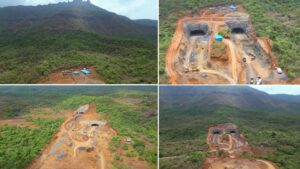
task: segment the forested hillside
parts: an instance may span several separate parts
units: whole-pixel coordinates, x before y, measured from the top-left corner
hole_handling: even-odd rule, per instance
[[[300,64],[299,60],[300,52],[300,22],[299,18],[300,14],[300,1],[296,0],[289,0],[285,1],[279,0],[268,0],[264,1],[258,0],[191,0],[187,1],[181,0],[161,0],[160,4],[160,75],[162,76],[161,80],[166,82],[166,76],[165,72],[164,59],[166,55],[166,51],[174,34],[176,21],[183,16],[192,16],[197,14],[203,7],[227,4],[240,4],[247,10],[256,29],[257,35],[258,36],[270,38],[273,42],[273,50],[276,54],[278,58],[280,66],[286,69],[291,80],[300,77]]]
[[[37,83],[41,80],[46,78],[50,73],[80,66],[93,66],[98,74],[107,83],[155,83],[157,80],[157,45],[156,41],[157,37],[157,25],[154,25],[155,21],[150,20],[136,21],[110,12],[88,3],[82,1],[82,4],[68,3],[63,3],[41,6],[32,7],[22,6],[0,8],[0,70],[2,73],[0,76],[0,83]]]
[[[136,86],[123,86],[107,87],[89,86],[88,88],[81,86],[68,86],[70,87],[62,86],[57,86],[53,87],[47,86],[5,86],[7,87],[2,86],[0,89],[0,119],[4,119],[18,117],[30,112],[31,109],[45,107],[52,107],[71,96],[75,95],[96,96],[101,96],[114,94],[119,95],[123,91],[128,93],[145,92],[156,92],[156,87],[142,86],[138,87]]]

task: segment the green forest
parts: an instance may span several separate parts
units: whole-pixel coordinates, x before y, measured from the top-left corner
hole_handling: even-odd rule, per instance
[[[49,73],[68,68],[79,66],[94,66],[98,74],[103,77],[106,83],[142,83],[146,84],[151,83],[156,83],[157,79],[157,45],[150,40],[146,39],[114,37],[107,37],[98,35],[94,33],[90,33],[79,31],[63,31],[59,32],[43,31],[32,32],[7,33],[0,36],[0,68],[1,72],[0,79],[0,83],[36,83],[40,80],[46,78]]]
[[[33,159],[39,155],[41,150],[50,140],[56,132],[58,128],[64,119],[47,119],[35,118],[35,114],[39,114],[39,112],[31,112],[35,108],[51,108],[52,111],[46,113],[57,113],[63,111],[71,111],[78,108],[79,105],[95,102],[97,106],[97,110],[119,134],[111,140],[111,150],[114,154],[114,166],[117,168],[127,167],[122,164],[122,160],[117,153],[114,153],[114,148],[122,148],[128,157],[137,157],[148,162],[152,166],[156,166],[157,160],[157,100],[156,87],[77,87],[45,87],[16,87],[14,91],[12,87],[4,87],[6,91],[0,90],[0,98],[10,97],[9,101],[4,99],[0,100],[0,112],[2,112],[4,107],[12,108],[15,102],[9,102],[15,98],[18,100],[26,99],[19,108],[20,114],[13,116],[2,116],[2,118],[26,117],[26,120],[38,126],[37,128],[8,126],[8,125],[0,127],[0,166],[5,169],[16,169],[25,168]],[[128,147],[120,147],[120,139],[126,137],[131,137],[133,141],[132,148],[129,152]],[[125,99],[137,99],[141,101],[136,104],[119,101]],[[48,101],[43,101],[46,97]]]
[[[189,1],[181,0],[161,0],[160,3],[160,68],[161,83],[165,83],[167,80],[164,63],[167,49],[172,39],[175,29],[176,21],[183,16],[191,16],[197,14],[202,7],[226,4],[240,4],[247,10],[250,15],[258,36],[270,38],[273,42],[273,50],[276,54],[278,58],[280,67],[284,68],[288,73],[288,77],[292,79],[296,78],[300,76],[300,18],[299,20],[300,12],[300,1],[296,0],[263,0],[265,1],[257,0],[187,0]]]
[[[37,156],[38,156],[41,151],[44,147],[51,139],[57,130],[60,125],[63,121],[63,119],[27,119],[40,127],[36,129],[31,129],[27,127],[22,127],[8,126],[0,127],[0,163],[1,169],[15,169],[26,168],[29,163]]]

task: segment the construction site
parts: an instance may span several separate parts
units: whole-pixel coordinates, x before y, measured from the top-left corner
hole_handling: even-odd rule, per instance
[[[98,75],[94,67],[93,66],[90,66],[86,67],[74,67],[67,69],[60,70],[49,74],[48,77],[38,82],[38,84],[103,84],[105,83],[103,79]]]
[[[69,117],[65,121],[60,128],[59,132],[55,135],[50,143],[46,147],[38,158],[37,157],[27,169],[38,169],[69,168],[77,169],[82,168],[86,168],[105,169],[112,168],[112,154],[108,149],[111,138],[116,135],[116,131],[109,126],[105,120],[99,120],[99,116],[96,112],[96,104],[92,103],[92,104],[83,105],[77,110],[69,114]]]
[[[199,15],[183,17],[177,21],[175,33],[166,55],[166,69],[169,79],[169,83],[174,84],[265,84],[275,84],[286,83],[287,79],[285,73],[278,65],[276,56],[272,51],[272,42],[268,38],[260,37],[256,37],[255,29],[251,22],[249,15],[243,7],[234,5],[227,6],[218,6],[201,9]]]
[[[273,163],[269,161],[251,158],[241,158],[240,156],[244,153],[253,154],[252,149],[255,147],[251,147],[245,138],[240,132],[238,128],[235,124],[227,123],[225,124],[220,124],[216,126],[211,127],[208,129],[207,142],[209,149],[209,157],[205,159],[203,169],[262,169],[278,169],[278,167]]]

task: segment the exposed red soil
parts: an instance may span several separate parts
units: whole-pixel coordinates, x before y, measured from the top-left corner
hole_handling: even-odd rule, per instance
[[[25,120],[27,119],[21,118],[16,118],[14,119],[0,120],[0,127],[3,126],[7,125],[11,126],[24,127],[28,127],[34,129],[34,128],[38,128],[39,126],[36,125],[31,122],[27,121]]]
[[[58,132],[44,149],[39,157],[36,158],[28,167],[28,169],[80,169],[84,168],[91,169],[112,169],[113,167],[118,161],[114,160],[115,155],[119,154],[122,159],[121,164],[129,167],[133,169],[146,168],[144,169],[152,168],[147,162],[139,159],[138,156],[135,158],[126,156],[125,151],[120,147],[115,153],[110,150],[111,139],[118,134],[104,119],[101,113],[96,113],[96,103],[90,103],[92,104],[82,106],[76,111],[67,113],[65,122],[61,126]]]
[[[93,66],[87,66],[89,67],[84,66],[80,66],[78,67],[74,67],[67,69],[66,67],[66,69],[55,72],[49,74],[47,78],[42,80],[37,83],[39,84],[103,84],[105,83],[103,79],[98,75]],[[91,74],[87,75],[83,74],[80,70],[84,69],[82,68],[87,68],[90,70]],[[62,71],[70,70],[71,74],[66,74]],[[73,73],[74,71],[77,71],[81,74],[77,75],[74,75]]]
[[[166,55],[166,65],[165,69],[169,78],[169,83],[174,84],[250,84],[250,78],[256,79],[260,77],[263,79],[265,84],[281,83],[285,83],[284,78],[276,74],[277,58],[272,52],[272,45],[270,40],[266,38],[257,38],[255,35],[255,29],[251,26],[251,22],[245,9],[238,5],[239,11],[226,10],[228,11],[219,10],[214,13],[211,13],[211,7],[199,10],[201,11],[200,15],[191,17],[187,16],[179,19],[176,24],[176,29],[172,40]],[[191,44],[187,37],[185,28],[187,24],[198,24],[203,23],[208,25],[210,38],[208,44],[208,61],[212,66],[211,68],[201,65],[206,63],[199,60],[198,70],[191,72],[184,72],[178,62],[178,57],[183,49],[189,48]],[[247,39],[248,42],[244,44],[243,39],[239,39],[235,41],[229,38],[223,40],[225,47],[226,45],[224,54],[227,55],[228,61],[227,60],[215,67],[215,62],[212,58],[212,44],[214,40],[214,35],[218,33],[222,27],[226,26],[226,21],[231,20],[239,20],[242,18],[249,22],[249,31]],[[265,56],[261,58],[257,57],[254,61],[249,58],[253,57],[249,53],[245,52],[244,45],[250,44],[253,45],[257,42],[260,44]],[[207,73],[207,78],[202,78],[200,74]],[[203,57],[203,53],[199,53],[198,59]],[[245,58],[249,59],[244,63],[243,59]],[[265,62],[270,62],[268,67]],[[183,66],[186,67],[186,62]]]
[[[255,159],[239,158],[207,158],[204,163],[203,168],[204,169],[247,169],[280,169],[273,164],[273,163],[268,161]]]
[[[240,132],[237,126],[233,124],[229,123],[227,124],[222,124],[215,126],[209,128],[208,131],[207,142],[210,152],[211,156],[205,159],[203,169],[222,169],[224,168],[233,169],[237,168],[242,169],[278,169],[278,167],[273,163],[269,161],[257,159],[247,158],[240,158],[241,153],[246,152],[252,154],[259,154],[269,152],[273,150],[267,148],[261,147],[251,147],[248,143],[245,138]]]
[[[101,118],[96,112],[96,104],[90,104],[81,117],[76,118],[79,110],[69,113],[68,117],[65,121],[60,128],[59,132],[55,135],[50,143],[46,147],[38,158],[36,158],[28,168],[31,169],[51,169],[55,168],[60,169],[70,168],[75,169],[85,168],[100,169],[108,169],[112,168],[112,153],[108,149],[110,140],[116,133],[109,125],[105,124],[101,126],[95,128],[86,126],[85,124],[81,124],[81,122],[97,120]],[[87,136],[86,139],[80,140],[81,136]],[[61,157],[59,157],[60,152],[65,154]],[[85,147],[81,151],[80,147]],[[94,141],[97,146],[94,146]]]

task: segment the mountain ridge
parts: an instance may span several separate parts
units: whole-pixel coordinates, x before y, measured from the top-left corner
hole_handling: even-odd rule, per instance
[[[274,96],[250,87],[243,86],[235,87],[223,87],[219,86],[209,87],[208,86],[199,88],[189,86],[191,87],[178,87],[174,88],[170,87],[161,87],[160,92],[161,104],[167,104],[170,106],[174,106],[179,108],[183,105],[193,107],[200,110],[212,107],[219,107],[214,105],[234,107],[245,110],[256,111],[270,111],[275,112],[282,111],[297,112],[297,109],[300,108],[299,104],[297,104],[300,100],[300,96],[297,97],[298,101],[291,102],[296,98],[294,96],[286,95],[280,95]]]
[[[7,30],[16,31],[25,31],[33,29],[46,31],[53,30],[57,31],[58,30],[62,31],[77,30],[96,33],[102,35],[121,36],[130,37],[132,36],[146,38],[154,40],[156,39],[157,31],[157,24],[155,25],[155,21],[147,19],[137,20],[133,20],[127,17],[109,11],[87,2],[60,2],[62,3],[33,6],[12,6],[0,8],[0,20],[1,26],[5,27]]]

